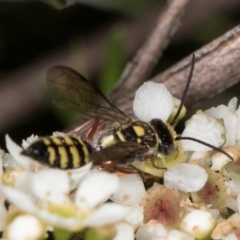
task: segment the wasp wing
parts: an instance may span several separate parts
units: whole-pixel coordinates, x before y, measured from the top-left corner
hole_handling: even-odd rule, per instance
[[[46,74],[48,86],[50,90],[54,95],[54,102],[57,107],[62,108],[66,108],[74,110],[79,112],[85,115],[109,121],[118,122],[122,124],[126,123],[130,120],[125,114],[107,99],[101,91],[96,88],[86,79],[82,75],[71,69],[67,67],[60,66],[56,66],[49,69]]]
[[[133,142],[119,142],[115,144],[101,150],[95,152],[90,155],[90,158],[95,164],[104,161],[108,160],[117,161],[121,164],[130,163],[142,157],[147,151],[148,150],[141,145],[137,143]]]

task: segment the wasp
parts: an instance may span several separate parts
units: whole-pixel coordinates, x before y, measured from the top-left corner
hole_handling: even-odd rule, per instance
[[[157,149],[157,151],[165,155],[170,155],[174,150],[174,138],[171,125],[164,122],[160,119],[153,119],[148,123],[138,120],[134,120],[128,116],[106,98],[104,94],[100,90],[96,88],[86,79],[83,76],[72,69],[62,66],[55,66],[48,70],[47,75],[47,84],[54,97],[54,102],[57,107],[71,109],[79,112],[84,115],[92,117],[96,120],[97,124],[102,120],[106,122],[118,123],[118,126],[102,134],[96,145],[99,150],[115,144],[118,142],[134,142],[146,147]],[[81,128],[80,132],[87,126],[93,123],[91,131],[95,131],[96,129],[94,121],[91,120],[79,127]],[[174,118],[176,119],[178,115]]]
[[[153,119],[149,122],[144,122],[140,120],[133,120],[107,99],[105,95],[100,90],[96,88],[85,78],[82,75],[70,68],[62,66],[57,66],[50,68],[47,72],[47,84],[54,96],[54,101],[55,105],[61,108],[68,108],[79,112],[87,116],[93,117],[93,119],[80,126],[80,132],[91,127],[86,136],[86,141],[81,138],[73,137],[63,137],[43,138],[30,146],[22,153],[50,166],[64,169],[75,168],[82,166],[92,160],[94,164],[107,160],[114,160],[121,163],[130,163],[136,159],[136,155],[140,156],[139,152],[143,153],[142,160],[146,156],[156,157],[159,153],[163,156],[169,156],[176,152],[176,146],[175,141],[185,139],[199,142],[225,154],[230,158],[232,157],[224,151],[211,145],[194,138],[182,137],[175,132],[174,125],[182,109],[193,73],[195,60],[194,54],[193,56],[190,71],[187,82],[178,111],[170,124],[164,122],[160,119]],[[90,140],[98,134],[96,143],[90,144]],[[105,131],[106,126],[109,122],[113,124],[109,131]]]

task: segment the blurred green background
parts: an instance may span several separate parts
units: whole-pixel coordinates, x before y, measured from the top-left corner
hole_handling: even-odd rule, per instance
[[[125,65],[134,55],[146,38],[155,24],[155,20],[167,2],[162,0],[67,0],[69,1],[48,0],[43,1],[0,1],[0,147],[5,149],[4,136],[8,132],[12,138],[19,143],[25,138],[32,134],[36,134],[42,136],[49,135],[54,131],[60,131],[74,123],[80,118],[80,114],[56,109],[51,103],[49,95],[46,90],[45,81],[45,72],[53,65],[65,65],[71,67],[80,72],[101,88],[104,93],[109,92],[120,75]],[[217,0],[192,0],[186,11],[182,24],[153,72],[153,75],[169,67],[186,56],[238,24],[240,20],[240,0],[221,1]],[[233,95],[240,97],[238,85],[209,101],[203,108],[220,103],[227,103]]]

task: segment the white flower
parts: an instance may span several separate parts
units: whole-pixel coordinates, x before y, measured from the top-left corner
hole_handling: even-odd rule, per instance
[[[5,226],[6,217],[7,213],[6,207],[4,205],[4,201],[0,201],[0,231],[3,231]],[[0,196],[0,198],[2,198],[2,196]],[[2,199],[0,199],[2,200],[4,199]]]
[[[224,236],[223,240],[236,240],[240,239],[237,237],[235,233],[232,233],[228,234],[225,238]]]
[[[62,132],[55,131],[55,133],[54,131],[52,135],[54,136],[58,136],[63,137],[61,136],[66,136],[66,134]]]
[[[197,165],[184,163],[182,163],[174,166],[170,168],[165,172],[164,177],[164,185],[167,187],[173,187],[185,192],[196,192],[200,190],[205,184],[207,180],[208,176],[205,170],[201,167]]]
[[[41,239],[45,233],[45,228],[44,224],[35,217],[30,215],[21,215],[14,218],[14,219],[10,224],[7,229],[6,234],[8,240],[32,240]]]
[[[237,134],[236,138],[237,142],[238,145],[240,142],[240,106],[239,106],[235,113],[237,114],[238,118]]]
[[[138,204],[133,204],[131,207],[130,212],[125,218],[125,220],[131,224],[134,228],[134,230],[137,230],[143,223],[144,216],[143,211],[144,211],[143,206],[141,206]]]
[[[164,226],[160,223],[159,223],[156,221],[152,220],[148,222],[148,223],[141,226],[136,233],[136,239],[139,240],[162,240],[166,239],[167,235],[167,231]]]
[[[237,197],[237,202],[238,212],[240,212],[240,192]]]
[[[118,190],[119,186],[119,179],[118,177],[111,174],[109,174],[105,172],[94,172],[86,178],[80,183],[80,185],[76,191],[76,198],[78,199],[76,202],[77,205],[82,208],[92,208],[96,206],[101,202],[104,202]]]
[[[181,224],[180,225],[180,229],[188,233],[198,239],[204,239],[208,237],[213,229],[216,223],[216,221],[209,212],[201,210],[194,210],[185,216]]]
[[[50,225],[74,231],[79,230],[87,226],[100,226],[116,222],[124,218],[129,212],[129,208],[113,203],[108,203],[98,206],[102,201],[108,199],[118,187],[118,179],[116,176],[103,172],[93,173],[84,179],[84,180],[76,190],[75,199],[72,201],[69,195],[71,190],[69,182],[70,180],[67,173],[61,170],[49,169],[44,169],[34,173],[29,172],[29,177],[27,182],[29,186],[29,192],[27,195],[26,193],[14,188],[6,186],[1,186],[1,191],[8,201],[24,212],[34,215],[43,222]],[[88,191],[85,187],[88,186]]]
[[[6,142],[6,146],[9,152],[17,163],[25,169],[30,169],[34,167],[34,163],[31,159],[31,158],[21,155],[22,149],[22,148],[12,141],[10,137],[7,134],[5,137]]]
[[[142,180],[138,174],[125,174],[121,173],[119,174],[118,174],[120,181],[120,186],[119,188],[114,194],[111,198],[114,202],[120,203],[126,205],[131,205],[136,203],[140,203],[141,199],[146,195],[146,191]]]
[[[157,83],[152,82],[148,81],[150,82],[146,82],[136,91],[135,96],[133,103],[133,110],[138,119],[142,120],[143,121],[148,122],[155,118],[162,119],[160,120],[167,121],[173,109],[174,105],[174,101],[172,96],[165,86],[165,85]]]
[[[189,140],[175,141],[177,151],[173,155],[164,157],[164,159],[154,159],[154,166],[152,159],[139,161],[141,167],[134,165],[137,169],[150,174],[127,174],[119,173],[111,174],[93,169],[91,163],[78,169],[70,170],[51,169],[21,154],[22,148],[16,144],[6,135],[6,143],[10,154],[0,153],[0,157],[4,158],[4,172],[0,172],[3,180],[0,186],[0,229],[9,240],[34,239],[42,238],[48,226],[53,230],[62,229],[69,233],[89,228],[96,232],[101,229],[113,230],[109,236],[115,240],[123,239],[128,240],[183,240],[202,239],[212,237],[219,239],[234,239],[235,226],[239,227],[239,215],[230,221],[225,221],[214,229],[216,221],[222,221],[221,211],[229,208],[236,212],[240,212],[240,179],[237,167],[238,163],[240,144],[240,107],[237,109],[237,99],[233,98],[228,105],[210,109],[205,112],[199,111],[188,121],[182,136],[194,138],[218,147],[233,146],[223,149],[235,160],[236,164],[229,168],[229,158],[221,152],[217,152],[212,156],[212,148]],[[148,122],[155,118],[159,118],[166,122],[171,122],[179,107],[181,101],[171,96],[164,85],[148,82],[143,85],[136,93],[134,101],[134,113],[140,120]],[[23,147],[28,147],[37,137],[32,136],[23,143]],[[149,180],[152,186],[146,190],[142,179]],[[5,199],[11,204],[8,212],[3,204]],[[187,153],[183,151],[193,151],[187,163],[183,163],[191,153]],[[164,185],[159,184],[159,179],[164,175]],[[176,137],[173,127],[170,132]],[[20,228],[26,225],[31,226],[23,229]],[[225,232],[223,227],[227,227],[229,231]],[[55,133],[57,137],[64,133]],[[216,236],[211,235],[215,230]]]
[[[28,147],[34,142],[38,140],[40,138],[36,135],[33,134],[25,140],[22,141],[22,146],[24,149]]]
[[[202,152],[196,151],[195,152],[194,151],[190,157],[189,156],[189,161],[187,162],[191,163],[196,164],[203,162],[207,162],[210,156],[210,152],[209,151],[205,152],[207,151],[200,151]]]
[[[238,214],[234,213],[236,214],[231,215],[227,220],[219,222],[217,226],[216,226],[211,234],[211,239],[216,239],[216,240],[220,239],[227,240],[231,240],[240,239],[236,236],[240,235],[238,234],[239,230],[239,225],[240,219],[239,214]]]
[[[232,162],[232,161],[229,157],[224,154],[220,152],[216,152],[212,157],[212,164],[211,169],[215,171],[220,171],[228,162]],[[238,149],[234,147],[228,147],[230,148],[225,148],[224,151],[230,155],[234,160],[235,161],[237,161],[239,153]]]
[[[186,126],[182,134],[180,135],[183,137],[190,137],[201,140],[202,141],[218,147],[222,146],[223,143],[224,145],[225,140],[223,136],[225,135],[225,129],[223,125],[216,119],[200,111],[197,112],[197,113],[192,116],[190,120],[187,121]],[[199,143],[189,140],[181,140],[181,142],[182,146],[185,151],[199,151],[197,152],[203,151],[201,152],[212,150],[211,148]]]
[[[226,131],[226,143],[222,146],[225,147],[234,146],[236,145],[237,137],[237,130],[239,126],[239,118],[236,112],[232,109],[224,105],[221,105],[217,107],[212,107],[204,112],[210,116],[214,117],[217,119],[223,119]],[[232,99],[229,104],[229,106],[236,105],[231,103]],[[235,106],[232,107],[235,108]]]
[[[69,178],[67,172],[55,169],[44,169],[34,173],[29,173],[29,177],[25,180],[30,182],[29,183],[30,191],[39,199],[41,199],[45,201],[57,204],[63,204],[68,201],[68,196],[70,188],[70,183]],[[27,181],[25,184],[27,185]],[[59,183],[61,183],[61,187],[60,185]]]
[[[114,240],[134,240],[134,229],[131,224],[130,224],[126,222],[121,222],[117,224],[116,225],[116,229],[117,233],[113,239]]]
[[[0,148],[0,157],[2,162],[2,166],[5,168],[15,168],[19,167],[19,165],[12,156],[11,154],[7,153],[6,153],[2,150]],[[0,171],[2,172],[2,168]]]
[[[179,230],[173,230],[169,231],[167,238],[167,240],[195,240],[193,239],[195,238],[190,235],[186,233]]]
[[[146,195],[147,194],[142,180],[138,174],[131,174],[117,173],[117,177],[118,175],[120,180],[120,185],[117,191],[111,196],[111,200],[120,204],[126,205],[130,205],[130,212],[125,218],[125,220],[131,224],[134,228],[136,230],[139,226],[143,224],[143,217],[144,219],[143,211],[143,207],[139,205],[141,201]]]

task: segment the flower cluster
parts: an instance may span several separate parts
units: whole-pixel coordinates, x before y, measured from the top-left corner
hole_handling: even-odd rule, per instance
[[[91,164],[75,170],[66,171],[44,167],[27,157],[20,154],[22,148],[14,143],[7,135],[6,138],[6,144],[11,155],[5,154],[2,158],[2,164],[6,170],[1,174],[2,182],[0,187],[1,199],[1,228],[4,238],[11,240],[14,239],[44,239],[47,230],[52,231],[53,229],[57,239],[68,239],[69,235],[75,232],[79,232],[88,227],[92,227],[96,228],[108,225],[111,230],[110,225],[121,221],[130,211],[129,207],[124,206],[111,202],[106,202],[115,192],[119,186],[119,180],[117,176],[104,172],[94,171],[90,171]],[[7,212],[3,205],[5,198],[10,204]],[[110,236],[114,236],[116,231],[109,231]],[[28,146],[29,139],[23,144]],[[59,232],[61,233],[59,238]]]
[[[38,138],[32,137],[23,142],[22,147],[18,146],[6,135],[6,143],[9,153],[0,152],[1,175],[0,192],[0,229],[3,233],[3,239],[14,240],[27,239],[31,240],[46,239],[50,233],[55,235],[55,239],[68,239],[74,233],[76,239],[152,240],[153,239],[176,240],[209,239],[207,238],[233,240],[240,238],[240,176],[239,172],[240,152],[240,107],[237,107],[237,99],[233,98],[227,106],[223,105],[203,111],[199,110],[188,120],[181,136],[197,139],[208,144],[184,139],[175,141],[176,148],[174,153],[169,157],[159,153],[152,159],[131,163],[135,168],[139,169],[139,174],[128,174],[120,172],[107,173],[89,163],[83,167],[73,170],[64,170],[48,168],[21,154],[22,149],[27,147]],[[173,97],[162,84],[147,82],[137,91],[133,106],[135,114],[140,120],[147,122],[155,118],[163,119],[174,138],[178,137],[172,126],[166,122],[171,122],[180,104],[180,100]],[[177,122],[184,116],[186,111],[184,107]]]

